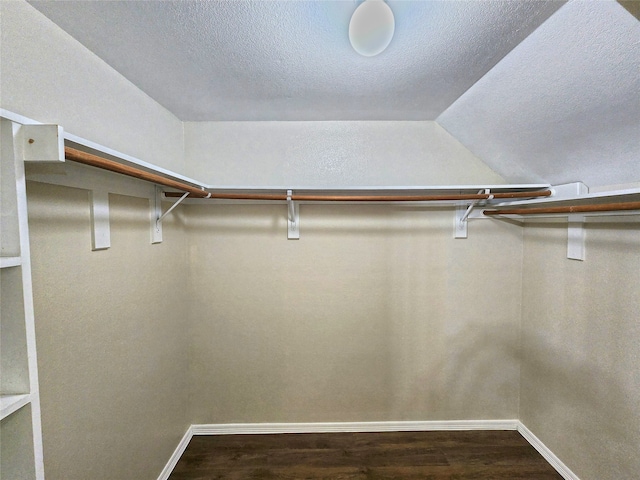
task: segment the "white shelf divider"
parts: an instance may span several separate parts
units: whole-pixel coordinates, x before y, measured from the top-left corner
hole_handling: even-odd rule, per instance
[[[34,314],[29,237],[23,143],[25,139],[21,124],[0,118],[0,163],[2,190],[0,241],[0,271],[3,308],[0,329],[3,347],[0,356],[0,367],[2,374],[0,385],[0,413],[2,421],[0,427],[0,469],[3,477],[25,480],[44,480],[44,471]],[[59,151],[60,139],[55,137],[55,146],[47,145],[46,134],[43,138],[37,137],[45,150]],[[35,137],[36,131],[34,125],[29,132],[29,138]]]

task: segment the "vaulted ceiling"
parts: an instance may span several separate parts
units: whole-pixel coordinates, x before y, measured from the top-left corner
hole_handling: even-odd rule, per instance
[[[555,184],[582,181],[591,186],[640,181],[640,22],[615,2],[581,1],[567,3],[510,53],[438,118],[438,122],[490,166],[512,181],[548,181]]]
[[[433,120],[556,10],[561,6],[561,2],[467,1],[389,1],[396,20],[396,34],[389,48],[378,56],[370,58],[359,56],[350,45],[348,35],[349,21],[359,1],[285,1],[33,1],[33,5],[139,87],[183,120]]]
[[[640,180],[640,22],[632,15],[633,9],[613,1],[577,0],[566,2],[554,0],[462,0],[388,1],[396,20],[395,36],[387,49],[376,57],[361,57],[349,45],[348,24],[359,1],[271,1],[251,0],[107,1],[34,1],[30,3],[179,118],[186,121],[435,120],[508,181],[545,181],[553,183],[579,180],[598,185]]]

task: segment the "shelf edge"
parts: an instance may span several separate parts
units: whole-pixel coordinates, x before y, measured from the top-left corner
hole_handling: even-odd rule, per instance
[[[0,395],[0,419],[3,419],[7,417],[31,402],[31,398],[30,394],[9,394],[5,395]]]
[[[19,266],[23,263],[20,256],[9,256],[7,257],[0,257],[0,268],[7,268]]]

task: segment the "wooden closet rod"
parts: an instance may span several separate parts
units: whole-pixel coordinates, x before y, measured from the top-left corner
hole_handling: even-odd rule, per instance
[[[189,197],[234,200],[259,200],[286,201],[288,198],[286,193],[227,193],[220,192],[214,193],[152,173],[132,167],[95,155],[69,147],[65,147],[65,157],[69,160],[126,175],[189,193]],[[446,201],[495,199],[549,197],[552,192],[548,189],[530,192],[505,192],[470,194],[411,195],[344,195],[312,194],[291,194],[291,200],[302,201],[354,201],[371,202],[400,201],[404,202],[417,201]],[[180,197],[184,194],[177,192],[165,192],[166,197]]]
[[[508,209],[494,210],[483,210],[484,215],[516,215],[539,214],[585,213],[592,212],[626,211],[627,210],[640,210],[640,202],[620,202],[618,203],[596,204],[589,204],[569,206],[545,207]]]
[[[494,198],[519,198],[546,197],[551,195],[551,190],[543,190],[532,192],[508,192],[488,194],[453,194],[431,195],[337,195],[297,194],[293,193],[290,198],[297,201],[361,201],[365,202],[404,201],[444,201],[467,200],[478,200],[487,199],[491,196]],[[287,200],[287,194],[261,194],[239,193],[212,193],[210,199],[217,199],[240,200]],[[179,197],[182,195],[178,192],[165,192],[165,196],[170,197]]]
[[[200,198],[207,198],[209,192],[200,189],[196,187],[155,174],[151,173],[91,154],[75,149],[69,147],[65,147],[65,158],[69,160],[104,169],[133,177],[165,186],[181,190],[184,192],[189,192],[190,196],[194,196]]]

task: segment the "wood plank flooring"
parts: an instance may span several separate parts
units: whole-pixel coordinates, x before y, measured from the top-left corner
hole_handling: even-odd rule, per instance
[[[293,479],[380,480],[385,479],[430,480],[507,479],[563,480],[560,476],[517,431],[464,431],[460,432],[401,432],[255,435],[194,436],[172,473],[170,480],[249,479]]]

